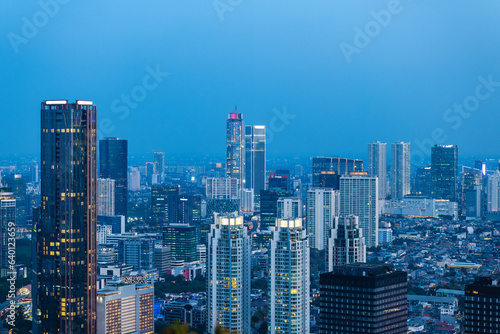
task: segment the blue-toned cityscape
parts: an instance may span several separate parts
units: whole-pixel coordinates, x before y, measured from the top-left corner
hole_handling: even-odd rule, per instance
[[[500,139],[500,50],[498,42],[500,2],[452,0],[267,1],[213,0],[198,2],[152,0],[147,2],[41,0],[33,1],[0,1],[0,90],[3,95],[0,118],[0,334],[491,334],[500,334],[500,150],[495,146]]]

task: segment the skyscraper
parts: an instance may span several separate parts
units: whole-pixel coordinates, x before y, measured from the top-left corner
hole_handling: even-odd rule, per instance
[[[478,277],[473,284],[466,285],[465,290],[465,308],[464,312],[465,320],[463,325],[465,334],[488,333],[499,333],[500,321],[500,311],[498,307],[500,304],[500,275],[494,273],[494,275]]]
[[[294,333],[309,334],[310,310],[310,265],[309,248],[306,230],[302,225],[302,219],[278,219],[270,241],[269,266],[269,292],[268,325],[268,333]]]
[[[254,194],[256,197],[254,203],[257,211],[259,207],[260,190],[264,190],[266,182],[266,130],[265,126],[255,126],[247,125],[245,128],[245,175],[244,188],[249,188],[254,189]]]
[[[96,106],[90,101],[78,101],[69,104],[67,100],[47,101],[41,103],[41,188],[42,208],[40,221],[35,224],[37,258],[34,270],[33,289],[33,333],[96,333],[96,327],[96,138]]]
[[[115,180],[111,179],[105,179],[97,178],[97,215],[115,216]]]
[[[378,142],[368,144],[368,174],[371,176],[377,176],[379,180],[379,199],[385,199],[387,195],[387,181],[386,177],[387,161],[387,144],[376,141]]]
[[[127,162],[128,156],[128,144],[127,140],[113,137],[109,137],[99,141],[100,167],[100,178],[109,178],[115,180],[115,214],[127,217],[127,202],[128,180]]]
[[[332,271],[334,267],[342,265],[360,262],[366,262],[366,250],[365,239],[363,235],[363,230],[359,226],[358,216],[349,216],[335,217],[335,222],[333,227],[330,231],[330,236],[328,240],[327,258],[328,260],[328,271]]]
[[[333,226],[334,217],[339,214],[339,191],[329,188],[309,188],[307,194],[307,208],[306,213],[307,225],[307,231],[310,241],[311,247],[321,250],[326,249],[328,238],[330,234],[330,230]]]
[[[239,179],[239,188],[246,188],[245,182],[245,173],[244,168],[245,154],[244,137],[245,133],[243,118],[242,114],[238,113],[235,109],[231,114],[229,114],[226,126],[226,176],[229,177]]]
[[[320,333],[336,333],[341,334],[364,333],[407,334],[407,273],[402,271],[395,271],[393,267],[382,265],[358,263],[338,267],[334,267],[332,272],[320,274]]]
[[[163,178],[165,171],[165,156],[164,152],[154,152],[154,172],[159,176],[159,180],[163,180]]]
[[[427,198],[431,198],[432,194],[432,180],[431,169],[430,165],[425,167],[421,167],[417,169],[415,180],[415,189],[414,193],[418,195],[424,196]]]
[[[152,225],[159,229],[165,224],[169,222],[175,222],[177,210],[176,206],[180,193],[180,186],[176,185],[164,185],[158,184],[151,187],[151,219]]]
[[[392,144],[392,153],[391,160],[392,158],[391,169],[391,197],[394,199],[402,199],[411,192],[410,183],[410,143],[399,142]],[[379,188],[380,186],[380,178],[379,180]]]
[[[208,242],[207,267],[208,309],[208,332],[213,334],[217,326],[227,329],[231,333],[235,332],[241,334],[251,333],[250,322],[251,313],[250,306],[250,258],[251,244],[242,216],[230,214],[226,215],[216,215],[210,231]]]
[[[340,178],[340,216],[344,216],[353,215],[358,216],[360,227],[363,229],[363,233],[367,247],[374,247],[378,245],[378,222],[379,218],[378,211],[378,178],[365,175],[347,175]]]
[[[313,187],[320,187],[320,175],[322,171],[334,171],[340,175],[346,175],[352,172],[362,172],[364,167],[363,166],[363,161],[356,159],[341,158],[335,157],[314,157],[313,160]]]
[[[170,252],[172,260],[181,260],[187,262],[191,262],[196,261],[197,258],[196,247],[198,243],[198,235],[196,227],[182,224],[169,224],[163,227],[163,247],[170,247]]]
[[[454,202],[458,202],[458,147],[455,145],[435,145],[431,150],[431,164],[432,186],[432,194],[433,198],[442,199],[446,199]]]
[[[487,212],[496,212],[500,211],[500,172],[496,169],[492,174],[488,175],[487,184]]]
[[[0,269],[5,269],[8,265],[8,259],[9,229],[15,233],[16,223],[16,200],[10,188],[0,188],[0,252],[1,250],[0,259]]]

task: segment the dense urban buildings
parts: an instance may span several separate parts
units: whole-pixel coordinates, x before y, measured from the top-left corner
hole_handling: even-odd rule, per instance
[[[458,202],[458,147],[455,145],[436,145],[431,148],[431,162],[432,194],[433,198],[442,199],[447,199],[454,202]]]
[[[392,152],[391,175],[391,198],[400,200],[402,199],[411,192],[410,183],[410,143],[399,142],[397,143],[393,143],[391,147]],[[380,186],[380,178],[379,180],[379,188]]]
[[[302,219],[277,219],[275,228],[272,234],[269,251],[269,282],[268,333],[297,333],[306,334],[310,333],[310,315],[309,311],[310,305],[310,259],[307,233],[302,223]]]
[[[26,181],[22,174],[14,173],[16,174],[10,174],[2,180],[6,187],[10,188],[13,193],[16,200],[16,225],[26,225],[27,206],[26,193],[27,190],[26,185]]]
[[[250,333],[250,254],[251,248],[250,239],[247,234],[247,229],[244,225],[242,216],[228,214],[226,215],[215,215],[214,222],[211,227],[208,243],[207,266],[208,308],[208,322],[207,329],[209,333],[215,333],[215,327],[221,327],[232,333]]]
[[[128,179],[128,143],[126,139],[121,139],[114,137],[109,137],[99,141],[99,157],[100,155],[99,174],[99,178],[107,178],[115,180],[115,214],[127,217]]]
[[[371,176],[377,176],[379,180],[379,199],[385,199],[387,195],[387,143],[382,143],[377,141],[372,143],[368,144],[368,174]]]
[[[321,274],[320,283],[320,321],[321,333],[343,333],[347,334],[358,333],[373,333],[402,334],[407,333],[407,273],[402,271],[395,271],[391,266],[371,264],[358,263],[338,267],[334,267],[332,272]]]
[[[330,232],[327,248],[328,271],[332,271],[334,267],[349,264],[360,262],[366,262],[366,250],[365,239],[363,235],[363,230],[359,226],[358,216],[351,215],[349,216],[335,217],[333,226]]]
[[[41,102],[41,183],[42,209],[40,221],[35,225],[36,243],[36,254],[33,284],[33,333],[96,333],[96,135],[96,106],[90,101],[78,101],[72,103],[63,100]]]

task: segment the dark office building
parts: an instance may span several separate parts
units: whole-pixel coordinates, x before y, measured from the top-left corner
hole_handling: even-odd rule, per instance
[[[454,202],[458,202],[458,147],[455,145],[435,145],[431,150],[431,164],[432,186],[432,197],[438,199],[446,199]]]
[[[261,201],[261,218],[260,229],[263,230],[267,229],[270,227],[275,227],[276,219],[277,217],[278,205],[277,203],[279,198],[283,197],[287,197],[290,195],[285,192],[278,192],[267,190],[262,190],[260,195]]]
[[[407,273],[400,271],[395,271],[392,266],[359,263],[335,267],[332,272],[320,275],[320,333],[368,333],[403,334],[407,333]]]
[[[324,188],[330,188],[335,190],[339,190],[340,188],[340,175],[333,171],[322,171],[319,176],[319,186],[317,187]]]
[[[11,174],[3,179],[5,185],[10,188],[14,195],[16,199],[16,224],[21,226],[26,224],[27,208],[27,199],[26,182],[24,177],[20,174]]]
[[[500,333],[500,283],[500,275],[495,275],[479,277],[473,284],[466,285],[465,290],[465,309],[464,313],[465,319],[463,326],[466,334],[481,333]]]
[[[96,106],[90,101],[78,101],[71,103],[64,101],[46,101],[41,103],[41,188],[42,208],[40,220],[34,227],[37,257],[34,261],[33,294],[33,333],[96,333],[96,146]]]
[[[268,189],[269,191],[278,192],[289,192],[290,190],[290,184],[288,176],[281,175],[277,175],[277,173],[269,173],[268,184]]]
[[[100,167],[100,178],[109,178],[115,180],[115,214],[127,217],[127,191],[128,183],[127,179],[128,175],[127,170],[128,148],[128,144],[127,140],[109,137],[99,141]]]
[[[347,175],[351,172],[359,172],[363,171],[363,160],[332,157],[317,157],[313,159],[313,187],[320,187],[320,176],[322,171],[334,171],[340,175]]]
[[[169,221],[169,223],[185,224],[197,226],[201,220],[201,197],[198,195],[178,195],[176,202],[176,212],[174,221]]]
[[[174,222],[177,220],[176,216],[177,210],[177,204],[180,193],[180,186],[176,185],[166,185],[156,184],[151,187],[151,219],[152,225],[161,230],[162,225],[169,222]]]
[[[421,167],[417,169],[415,180],[415,188],[414,193],[418,195],[424,196],[428,198],[432,197],[432,181],[431,168],[432,167],[429,166],[425,167]]]
[[[186,262],[192,262],[197,260],[197,256],[198,232],[196,227],[192,226],[177,224],[170,224],[163,227],[163,247],[170,247],[171,255],[171,260],[182,260]]]

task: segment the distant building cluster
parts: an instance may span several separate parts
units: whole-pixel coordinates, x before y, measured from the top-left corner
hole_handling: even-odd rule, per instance
[[[92,101],[49,100],[41,103],[41,159],[12,166],[0,166],[0,275],[32,276],[30,298],[16,298],[18,305],[29,305],[34,333],[154,333],[156,325],[187,324],[193,329],[214,334],[221,327],[232,333],[459,333],[498,333],[498,309],[500,305],[498,246],[500,242],[500,166],[490,161],[474,161],[473,166],[459,165],[457,145],[434,145],[430,152],[430,166],[412,166],[410,142],[392,142],[388,153],[387,142],[368,143],[367,159],[316,156],[310,159],[270,160],[267,155],[266,125],[247,125],[238,109],[228,114],[226,122],[226,148],[224,161],[213,159],[176,161],[166,152],[151,152],[149,161],[129,156],[127,140],[111,137],[98,140],[96,127],[97,107]],[[32,263],[10,264],[10,239],[31,241]],[[198,291],[164,291],[159,288],[177,290],[179,286]],[[163,292],[155,296],[155,286]]]

